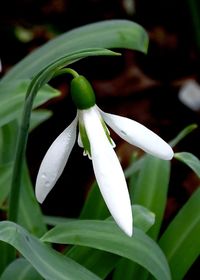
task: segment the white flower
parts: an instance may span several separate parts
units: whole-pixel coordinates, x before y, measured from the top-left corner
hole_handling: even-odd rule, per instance
[[[79,122],[79,138],[78,142],[80,146],[84,147],[85,151],[91,158],[96,179],[103,197],[111,214],[121,229],[128,235],[132,236],[132,216],[131,205],[127,186],[123,171],[116,155],[113,149],[113,143],[109,135],[109,133],[104,121],[122,138],[131,144],[135,145],[147,152],[162,159],[169,160],[173,157],[173,152],[170,146],[157,135],[139,123],[124,117],[119,116],[106,113],[102,111],[95,105],[87,109],[77,110],[77,115],[73,121],[57,138],[50,147],[45,156],[40,167],[36,182],[36,196],[38,201],[42,203],[50,191],[53,187],[63,171],[76,140],[76,129]]]

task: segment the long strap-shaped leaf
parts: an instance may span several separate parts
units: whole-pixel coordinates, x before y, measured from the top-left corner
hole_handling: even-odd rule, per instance
[[[1,83],[0,86],[0,96],[1,100],[0,105],[0,127],[20,117],[21,117],[21,115],[25,98],[26,92],[31,81],[32,80],[13,80],[12,82],[6,83]],[[47,85],[45,85],[45,86],[41,88],[35,100],[33,108],[35,108],[41,105],[50,99],[55,97],[59,95],[59,91],[56,90]]]
[[[134,204],[135,203],[140,204],[146,207],[154,213],[156,218],[155,223],[148,233],[153,239],[156,239],[159,233],[160,228],[162,221],[166,204],[167,197],[168,185],[170,173],[170,162],[161,160],[149,155],[145,155],[139,163],[141,164],[141,170],[138,177],[135,178],[136,174],[134,172],[131,177],[130,186],[130,190],[134,190],[132,194]],[[124,268],[127,271],[126,280],[136,279],[145,280],[148,278],[148,272],[141,267],[126,260],[122,260],[117,267],[116,272],[114,275],[114,280],[120,280],[124,273]],[[132,182],[134,184],[132,187]]]
[[[61,225],[57,226],[51,230],[42,237],[43,241],[65,244],[74,244],[83,246],[87,246],[116,254],[136,262],[145,267],[156,279],[163,280],[171,280],[169,268],[164,255],[156,243],[151,239],[142,231],[135,228],[134,237],[130,238],[121,232],[113,221],[80,220],[78,221],[70,221],[65,225]]]
[[[186,273],[196,259],[200,253],[200,187],[192,196],[179,212],[167,229],[161,238],[159,242],[161,247],[165,253],[169,263],[172,272],[173,280],[179,280],[183,279]]]
[[[46,280],[83,280],[99,280],[101,279],[74,261],[60,254],[54,250],[44,244],[39,240],[28,233],[28,232],[18,225],[11,222],[5,221],[0,223],[0,240],[8,243],[16,248],[32,265]]]
[[[154,226],[150,229],[149,235],[154,239],[156,239],[159,233],[160,228],[162,221],[166,204],[168,187],[170,174],[170,165],[169,161],[164,161],[156,158],[150,155],[146,155],[144,158],[142,168],[139,176],[138,181],[134,189],[133,198],[134,203],[144,205],[142,206],[146,207],[155,214],[156,218]]]
[[[87,48],[124,48],[146,52],[148,44],[148,36],[144,29],[139,25],[133,22],[125,20],[110,20],[91,24],[67,32],[51,41],[40,48],[33,52],[19,63],[4,77],[3,81],[9,81],[13,79],[26,78],[30,78],[51,62],[56,60],[67,54],[81,51]]]
[[[14,261],[8,266],[7,266],[5,270],[1,276],[1,280],[9,280],[13,279],[18,280],[43,280],[43,278],[38,273],[25,258],[19,258]]]
[[[73,259],[95,273],[96,274],[104,279],[105,279],[108,274],[115,268],[120,259],[125,260],[127,265],[128,260],[120,257],[120,256],[103,251],[97,250],[97,249],[79,246],[73,246],[67,253],[66,255]],[[145,208],[139,205],[134,205],[132,208],[133,214],[134,226],[140,229],[145,232],[147,232],[155,222],[155,217],[152,212]],[[89,210],[91,205],[93,195],[95,195],[98,205],[100,205],[98,201],[102,199],[100,195],[96,197],[96,189],[94,184],[94,188],[91,192],[89,198],[86,202],[84,214],[89,214]],[[127,266],[123,269],[126,270],[126,278],[128,273]],[[99,218],[99,213],[96,211],[96,213]],[[124,274],[120,279],[124,278]],[[89,202],[89,207],[86,206]],[[131,264],[134,263],[130,260]],[[89,215],[90,219],[92,217]]]

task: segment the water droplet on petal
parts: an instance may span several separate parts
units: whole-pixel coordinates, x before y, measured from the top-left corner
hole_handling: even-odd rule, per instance
[[[48,181],[45,181],[45,187],[48,188],[50,187],[50,181],[46,180]]]
[[[46,173],[44,173],[40,176],[44,179],[46,179]]]

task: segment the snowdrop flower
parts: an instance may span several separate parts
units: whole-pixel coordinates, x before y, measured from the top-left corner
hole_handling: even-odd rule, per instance
[[[50,191],[54,186],[62,173],[76,140],[77,130],[77,126],[79,127],[78,144],[84,148],[84,153],[91,158],[96,179],[102,195],[109,210],[114,219],[119,226],[128,236],[132,236],[132,216],[131,205],[127,186],[123,171],[118,159],[113,149],[114,145],[105,122],[122,138],[131,144],[135,145],[147,152],[162,159],[169,160],[173,157],[173,152],[170,146],[154,133],[139,123],[124,117],[119,116],[106,113],[99,109],[95,103],[95,96],[92,88],[88,81],[82,76],[78,76],[73,79],[71,83],[71,92],[72,98],[77,107],[77,115],[70,125],[59,135],[50,147],[43,160],[40,167],[36,182],[36,196],[38,201],[42,203]]]

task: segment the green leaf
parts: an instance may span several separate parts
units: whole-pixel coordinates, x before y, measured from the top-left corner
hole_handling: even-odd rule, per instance
[[[18,280],[43,280],[43,279],[38,273],[30,264],[27,260],[23,258],[19,258],[14,261],[9,265],[1,276],[0,280],[9,280],[13,279]]]
[[[21,186],[20,195],[19,209],[18,218],[18,223],[25,228],[31,233],[39,237],[43,235],[47,230],[40,207],[35,197],[32,184],[29,175],[27,166],[25,165],[23,169]]]
[[[19,224],[23,226],[27,229],[33,234],[37,236],[41,236],[46,232],[46,228],[40,207],[36,200],[33,190],[33,186],[32,186],[28,172],[27,167],[24,167],[23,171],[22,180],[22,185],[20,197],[20,206],[19,210],[18,219]],[[8,197],[10,190],[10,180],[12,172],[13,164],[14,163],[11,163],[0,166],[0,208],[4,209],[6,206],[5,201]]]
[[[194,130],[199,126],[196,124],[192,124],[186,127],[172,140],[171,140],[169,144],[170,144],[172,148],[173,147],[175,146],[183,139]]]
[[[196,174],[199,178],[200,176],[200,162],[198,158],[192,154],[187,152],[182,152],[180,153],[175,153],[174,157],[178,160],[182,162],[192,169]]]
[[[13,164],[11,163],[6,163],[8,164],[4,164],[0,165],[0,208],[3,209],[5,208],[5,200],[7,199],[10,189],[11,176],[12,172],[12,168]]]
[[[144,207],[141,205],[134,205],[132,206],[133,216],[133,222],[134,226],[140,229],[145,232],[146,232],[154,225],[155,221],[156,218],[154,213],[148,209]]]
[[[9,163],[13,160],[14,152],[15,154],[16,140],[17,130],[16,121],[13,121],[1,127],[0,128],[1,137],[0,154],[0,163],[4,164]]]
[[[159,233],[160,228],[162,221],[166,205],[167,196],[170,174],[170,162],[168,161],[161,160],[150,155],[146,155],[143,160],[143,164],[137,181],[137,185],[135,187],[133,195],[133,203],[142,205],[147,208],[154,213],[156,218],[154,226],[150,230],[149,234],[152,238],[156,239]]]
[[[67,255],[85,267],[94,272],[103,279],[111,272],[118,262],[120,258],[119,256],[106,252],[99,250],[85,247],[77,246],[73,246],[67,253]],[[146,232],[153,224],[155,221],[155,215],[147,209],[139,205],[135,205],[131,208],[133,209],[133,214],[134,226],[139,228]]]
[[[131,196],[133,203],[140,204],[147,208],[155,214],[155,223],[148,232],[148,233],[153,239],[157,239],[160,229],[165,209],[167,197],[169,179],[170,177],[170,165],[169,161],[164,161],[149,155],[146,155],[136,162],[136,165],[140,167],[140,174],[135,173],[139,170],[134,168],[134,163],[132,167],[133,173],[130,179],[130,186]],[[114,279],[117,280],[123,275],[124,268],[126,267],[127,275],[127,280],[132,279],[139,279],[144,280],[148,278],[148,273],[141,267],[140,267],[135,263],[130,263],[129,261],[123,260],[118,266],[115,274],[114,275]]]
[[[103,199],[98,186],[96,182],[92,185],[92,186],[88,194],[83,207],[80,215],[80,219],[104,219],[108,217],[109,216],[109,212],[105,203]]]
[[[148,40],[148,36],[144,29],[139,25],[133,22],[124,20],[109,20],[83,26],[67,32],[60,36],[54,39],[30,54],[9,71],[3,79],[5,81],[11,81],[12,79],[23,78],[30,78],[51,62],[60,58],[67,54],[75,52],[79,52],[83,49],[92,48],[123,48],[132,49],[144,52],[147,52]]]
[[[78,280],[76,279],[85,280],[100,280],[100,278],[72,260],[62,255],[43,243],[38,239],[30,234],[20,226],[12,222],[5,221],[0,223],[0,240],[1,240],[10,244],[16,248],[31,264],[38,272],[41,276],[47,280]]]
[[[16,121],[13,121],[8,124],[5,125],[0,128],[1,136],[0,158],[0,163],[1,161],[0,168],[0,208],[6,208],[6,204],[5,201],[8,197],[8,195],[10,191],[10,187],[13,164],[13,157],[15,153],[16,141],[17,130]]]
[[[170,224],[167,229],[164,233],[159,242],[159,243],[165,254],[168,260],[171,269],[172,275],[172,280],[180,280],[184,279],[185,274],[200,254],[200,193],[200,189],[199,187],[179,212]]]
[[[105,279],[112,271],[120,259],[120,256],[100,250],[87,247],[79,246],[73,246],[67,253],[66,255],[77,262],[91,271],[97,275],[102,279]]]
[[[140,205],[133,205],[132,208],[134,224],[137,228],[141,229],[145,232],[151,228],[155,221],[155,214],[150,211],[146,208]],[[47,224],[53,226],[59,225],[63,225],[69,222],[74,221],[78,221],[75,219],[70,219],[62,217],[48,216],[44,216],[44,219]],[[111,220],[112,218],[110,215],[107,219],[107,220]]]
[[[37,236],[43,235],[46,231],[46,226],[44,222],[40,207],[37,202],[33,192],[33,188],[31,184],[29,176],[26,168],[24,168],[22,178],[22,185],[20,199],[20,204],[18,216],[18,222],[28,229],[32,233]],[[0,166],[0,208],[7,209],[7,201],[10,190],[10,182],[12,171],[13,163]],[[0,273],[4,269],[6,264],[10,261],[7,256],[9,251],[7,244],[0,242],[0,251],[4,255],[0,259]]]
[[[109,253],[89,248],[78,246],[74,246],[66,255],[70,257],[85,267],[94,272],[100,277],[105,278],[112,270],[115,266],[119,259],[117,256]],[[108,211],[103,200],[98,187],[96,183],[94,183],[89,193],[82,212],[81,215],[81,219],[87,218],[90,219],[94,218],[99,219],[103,219],[108,216]],[[134,205],[132,208],[133,214],[134,226],[139,228],[146,232],[153,225],[155,221],[155,215],[147,209],[139,205]],[[66,224],[71,220],[60,217],[53,217],[45,216],[45,222],[50,225],[53,226],[61,224]],[[100,208],[100,211],[96,210],[96,208]],[[126,266],[128,262],[126,259]],[[134,264],[130,261],[131,265]]]
[[[122,280],[120,279],[129,280],[137,279],[139,280],[148,279],[149,274],[148,271],[144,270],[144,268],[131,261],[124,258],[122,258],[117,265],[116,268],[113,273],[113,277],[112,280]],[[154,276],[153,278],[155,279]],[[126,270],[126,274],[125,272]]]
[[[134,171],[136,172],[133,172],[131,176],[129,178],[128,182],[129,192],[132,205],[134,202],[134,191],[138,183],[139,173],[139,171]]]
[[[30,130],[31,131],[33,130],[39,125],[43,122],[49,119],[53,114],[51,111],[44,109],[38,109],[40,110],[33,111],[31,115]]]
[[[13,164],[13,158],[15,151],[16,141],[16,137],[13,136],[17,134],[17,126],[15,121],[14,121],[7,124],[0,128],[1,130],[1,150],[0,148],[1,160],[2,164],[0,164],[0,208],[2,209],[6,207],[5,202],[5,201],[8,197],[8,195],[10,191],[10,187]],[[52,114],[50,111],[46,110],[38,110],[33,112],[32,112],[30,129],[33,129],[43,121],[49,118]]]
[[[46,224],[52,226],[60,225],[61,224],[65,224],[70,221],[73,220],[74,220],[74,219],[62,217],[52,216],[43,216],[43,218]]]
[[[142,169],[142,165],[144,160],[145,160],[145,156],[143,156],[137,160],[133,160],[133,161],[130,165],[125,171],[125,177],[128,178]]]
[[[0,277],[2,273],[8,265],[10,261],[11,260],[7,258],[7,254],[8,250],[12,249],[12,247],[9,248],[10,245],[7,244],[1,241],[0,242],[0,255],[1,253],[0,262]]]
[[[7,202],[6,200],[8,196],[10,189],[10,181],[12,170],[12,164],[11,160],[12,160],[15,149],[16,143],[16,137],[12,136],[17,134],[16,124],[15,121],[12,122],[0,128],[0,182],[0,207],[2,210],[6,210]],[[12,254],[12,248],[10,245],[3,243],[5,242],[0,242],[0,250],[1,254],[0,261],[0,276],[3,271],[10,261],[12,261],[12,257],[14,257],[14,254]]]
[[[115,223],[110,221],[81,220],[77,221],[73,221],[69,222],[65,225],[59,225],[54,228],[45,234],[42,238],[42,241],[65,244],[73,244],[95,248],[119,255],[127,258],[138,263],[146,268],[149,272],[153,274],[155,278],[160,280],[171,279],[169,269],[164,255],[155,242],[151,239],[142,231],[136,228],[135,228],[133,237],[131,238],[122,233]]]
[[[13,80],[12,82],[8,83],[1,83],[0,86],[0,96],[1,100],[0,105],[0,126],[2,126],[8,123],[17,118],[21,115],[25,97],[26,92],[30,83],[30,80]],[[59,95],[59,91],[56,90],[47,85],[44,85],[39,92],[34,104],[34,108],[37,107],[50,99]]]

